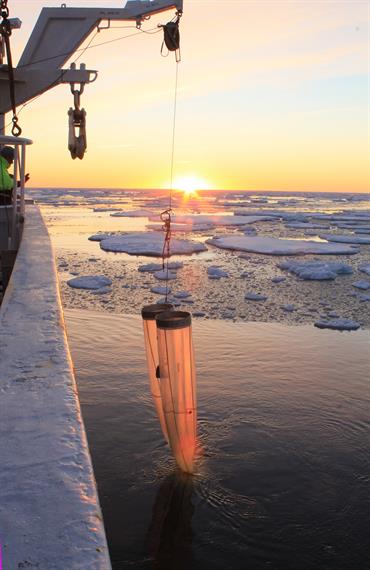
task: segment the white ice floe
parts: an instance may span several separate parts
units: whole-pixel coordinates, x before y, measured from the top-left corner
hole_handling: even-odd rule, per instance
[[[370,244],[370,237],[363,237],[355,235],[342,235],[326,234],[318,236],[322,239],[324,239],[330,242],[342,243],[355,244]]]
[[[314,323],[314,326],[318,328],[324,329],[326,328],[335,330],[350,331],[359,329],[361,325],[355,321],[348,319],[338,319],[324,320],[324,319]]]
[[[137,210],[127,211],[121,211],[115,212],[111,214],[110,213],[111,217],[153,217],[153,212],[149,210],[141,209]],[[154,220],[158,220],[159,216],[157,215]]]
[[[83,289],[98,290],[98,289],[112,285],[112,281],[108,278],[104,276],[98,275],[92,276],[82,276],[71,279],[67,281],[68,285],[73,288]]]
[[[156,304],[166,304],[168,303],[176,307],[180,306],[181,304],[181,302],[179,300],[172,297],[168,297],[167,300],[164,296],[164,298],[161,298],[156,301]]]
[[[334,280],[338,275],[347,274],[352,274],[353,272],[352,268],[348,265],[342,263],[330,262],[323,262],[314,260],[307,262],[286,261],[278,264],[279,268],[293,273],[303,280]]]
[[[268,297],[262,294],[252,292],[248,292],[245,294],[245,298],[246,300],[259,301],[263,301],[267,300]]]
[[[313,213],[309,215],[314,219],[327,220],[331,222],[348,222],[363,223],[367,224],[370,220],[370,213],[362,213],[342,214],[333,214]]]
[[[99,232],[89,237],[88,240],[93,241],[101,241],[105,239],[107,239],[113,236],[115,234],[111,233],[103,232]]]
[[[359,249],[350,246],[331,243],[320,242],[300,240],[293,240],[259,236],[248,236],[230,235],[224,237],[220,236],[209,239],[205,243],[224,249],[234,250],[273,255],[303,255],[307,254],[332,255],[349,255],[358,253]]]
[[[95,207],[94,209],[93,207],[93,212],[115,212],[120,211],[120,208],[110,207]]]
[[[362,264],[359,268],[360,271],[366,273],[364,274],[370,275],[370,263],[364,263],[366,264]]]
[[[150,291],[153,293],[163,295],[169,294],[171,291],[171,289],[170,288],[166,289],[166,287],[156,286],[155,286],[150,289]]]
[[[370,281],[364,280],[360,280],[353,283],[352,284],[354,287],[362,290],[366,290],[370,289]]]
[[[212,224],[187,224],[171,223],[171,231],[173,232],[186,233],[184,232],[191,233],[189,232],[207,231],[213,229],[215,226]],[[163,231],[163,224],[149,224],[145,226],[149,230],[159,231]]]
[[[296,307],[292,304],[284,304],[286,305],[282,305],[281,308],[283,310],[286,312],[292,312],[296,310]]]
[[[228,273],[216,266],[209,266],[207,269],[207,273],[209,278],[212,279],[217,279],[229,277]]]
[[[174,272],[168,271],[165,269],[166,270],[161,270],[156,272],[153,274],[156,279],[163,280],[173,280],[177,278],[177,274]]]
[[[259,221],[267,221],[271,219],[271,216],[262,215],[245,217],[247,216],[229,215],[204,215],[190,214],[188,215],[177,215],[173,216],[173,220],[174,224],[185,224],[197,227],[200,225],[204,225],[210,228],[220,226],[244,226]],[[149,218],[153,221],[153,215]]]
[[[360,294],[356,297],[358,298],[360,302],[369,302],[370,300],[370,294]]]
[[[257,231],[255,227],[251,226],[247,226],[242,228],[243,233],[247,235],[256,235],[257,233]]]
[[[95,290],[91,290],[91,294],[98,295],[103,295],[107,294],[112,293],[112,289],[109,287],[103,287]]]
[[[177,291],[179,292],[175,292],[173,295],[175,298],[184,299],[191,297],[191,293],[187,291]]]
[[[152,272],[160,271],[162,268],[162,264],[156,263],[148,263],[150,264],[145,264],[138,267],[138,271],[141,272],[149,272],[154,273]],[[180,262],[168,262],[168,269],[172,270],[176,270],[182,268],[184,263]],[[167,266],[167,261],[166,263],[166,268]]]
[[[163,235],[157,232],[133,232],[117,235],[101,241],[100,245],[103,250],[115,252],[124,252],[133,255],[140,255],[154,257],[162,257],[164,240]],[[172,239],[170,251],[172,255],[190,255],[193,253],[205,251],[207,250],[206,246],[202,243],[189,240]]]
[[[287,228],[300,229],[327,229],[327,226],[321,225],[323,224],[318,224],[306,222],[289,222],[285,224],[286,229]]]

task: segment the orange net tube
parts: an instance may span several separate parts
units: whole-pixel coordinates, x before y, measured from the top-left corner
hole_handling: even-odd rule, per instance
[[[193,473],[195,469],[197,420],[196,401],[196,375],[192,337],[191,318],[189,313],[177,311],[170,311],[158,315],[156,319],[160,376],[160,391],[169,441],[173,454],[179,467],[185,472]]]
[[[169,441],[166,423],[163,410],[161,393],[160,389],[159,380],[156,375],[159,362],[157,343],[157,330],[155,318],[156,315],[165,310],[170,310],[173,306],[169,304],[165,304],[161,305],[158,304],[154,305],[148,305],[142,309],[142,313],[144,334],[144,338],[150,388],[154,404],[164,437],[169,444]]]

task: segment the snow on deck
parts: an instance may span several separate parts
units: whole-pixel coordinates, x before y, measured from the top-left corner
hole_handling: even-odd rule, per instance
[[[0,450],[1,463],[0,476],[0,534],[4,569],[33,568],[40,570],[94,569],[105,570],[111,568],[94,478],[66,336],[53,253],[47,231],[37,206],[27,206],[24,234],[13,272],[0,312],[0,389],[1,393]]]

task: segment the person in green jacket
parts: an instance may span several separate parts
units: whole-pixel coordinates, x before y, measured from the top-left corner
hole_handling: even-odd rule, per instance
[[[11,204],[12,197],[13,183],[13,179],[8,172],[9,167],[11,166],[14,160],[14,149],[9,146],[4,146],[0,152],[0,205]]]
[[[14,151],[13,147],[9,146],[3,146],[0,151],[0,205],[8,205],[12,203],[13,180],[13,176],[7,172],[9,168],[13,163],[14,161]],[[29,175],[28,172],[25,176],[25,182],[29,181]],[[20,186],[20,182],[18,180],[17,184],[18,188]]]

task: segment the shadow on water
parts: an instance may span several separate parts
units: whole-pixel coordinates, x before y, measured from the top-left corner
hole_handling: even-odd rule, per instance
[[[164,479],[160,486],[154,502],[151,521],[147,537],[147,546],[149,555],[152,560],[151,570],[183,570],[191,568],[191,555],[192,533],[191,523],[194,510],[192,502],[193,486],[193,477],[180,471],[176,471]]]

